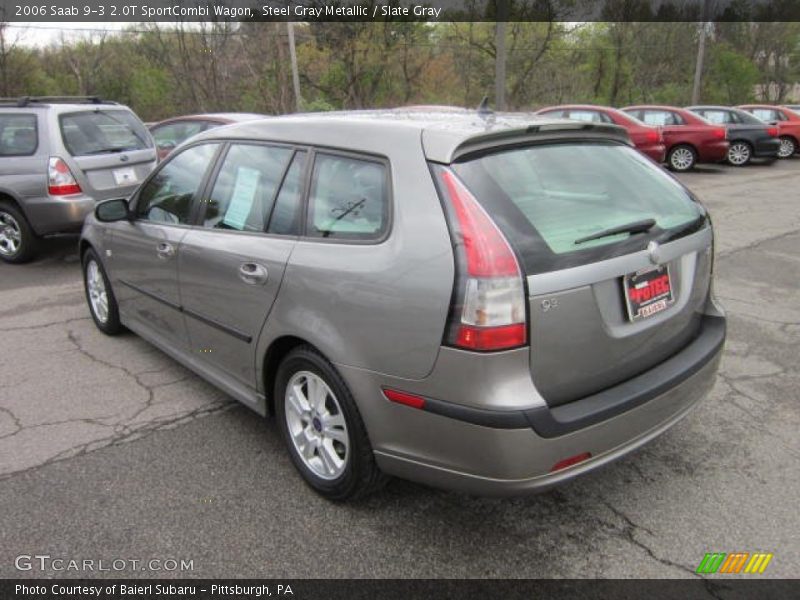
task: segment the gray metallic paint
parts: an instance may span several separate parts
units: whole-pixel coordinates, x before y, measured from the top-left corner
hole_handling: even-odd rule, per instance
[[[573,375],[575,368],[602,370],[603,361],[589,353],[578,355],[578,367],[563,367],[564,355],[536,344],[535,338],[556,339],[558,327],[538,317],[531,333],[535,346],[484,355],[441,346],[454,278],[454,259],[448,230],[422,148],[420,123],[379,121],[378,127],[367,118],[293,117],[230,126],[198,135],[192,143],[208,139],[258,139],[335,148],[346,140],[347,150],[385,157],[391,165],[393,216],[391,234],[382,243],[359,244],[204,230],[195,226],[150,226],[149,239],[141,235],[149,228],[125,221],[103,225],[88,217],[82,239],[98,250],[117,294],[123,323],[190,368],[261,414],[266,414],[272,382],[264,380],[264,358],[274,342],[290,335],[313,345],[334,364],[354,394],[379,464],[388,473],[431,484],[478,493],[515,493],[544,489],[611,460],[650,440],[676,422],[711,388],[717,368],[719,353],[696,374],[663,395],[615,417],[567,435],[544,440],[531,429],[491,429],[388,402],[380,388],[391,387],[475,408],[512,411],[548,407],[539,384],[538,365]],[[626,324],[603,309],[586,315],[595,340],[623,339],[618,356],[628,358],[636,344],[668,343],[687,335],[659,325],[668,319],[683,327],[704,313],[723,314],[708,296],[710,230],[705,230],[663,246],[663,256],[674,265],[678,300],[668,313],[644,323]],[[547,294],[565,294],[581,304],[609,300],[606,280],[642,267],[650,259],[646,251],[582,267],[527,278],[533,301]],[[187,312],[139,298],[119,284],[124,278],[226,324],[255,333],[250,345],[195,322]],[[270,261],[270,288],[238,295],[243,286],[233,280],[232,269],[241,259]],[[482,131],[478,126],[457,136],[448,129],[436,143],[439,158],[451,156]],[[151,252],[158,239],[189,240],[185,257],[179,248],[176,264],[159,264]],[[553,475],[548,473],[554,462],[584,451],[593,452],[592,460]],[[219,350],[218,358],[209,358],[196,351],[203,344]],[[116,247],[111,258],[105,256],[110,234]],[[573,135],[586,136],[584,127]]]

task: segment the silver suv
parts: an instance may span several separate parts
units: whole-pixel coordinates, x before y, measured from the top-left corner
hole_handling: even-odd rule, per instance
[[[617,458],[651,440],[685,416],[713,385],[725,335],[725,318],[712,297],[713,242],[711,223],[702,205],[670,175],[632,148],[624,131],[617,126],[515,116],[389,111],[277,118],[234,125],[199,134],[167,159],[128,200],[102,202],[83,227],[81,252],[88,303],[96,326],[108,335],[129,328],[257,412],[276,416],[292,460],[308,484],[330,499],[346,499],[374,489],[386,474],[478,494],[514,494],[546,489]]]
[[[119,197],[131,193],[155,165],[156,155],[153,141],[145,126],[129,108],[92,97],[25,97],[0,100],[0,259],[13,263],[25,262],[35,256],[39,238],[48,234],[80,231],[84,219],[94,208],[96,201]]]

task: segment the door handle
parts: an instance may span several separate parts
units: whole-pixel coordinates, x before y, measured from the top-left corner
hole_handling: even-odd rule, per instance
[[[268,279],[268,269],[262,265],[255,263],[243,263],[238,270],[239,277],[246,283],[252,285],[262,285],[266,283]]]
[[[156,252],[159,258],[166,259],[170,258],[175,255],[175,250],[173,245],[165,242],[160,242],[156,248]]]

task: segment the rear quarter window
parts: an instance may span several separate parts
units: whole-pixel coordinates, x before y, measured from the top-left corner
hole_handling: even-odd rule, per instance
[[[317,153],[314,162],[309,196],[306,234],[310,237],[338,240],[376,241],[382,238],[388,229],[389,207],[388,172],[384,162],[333,154]]]
[[[34,154],[38,145],[38,134],[36,116],[23,114],[0,114],[0,156],[29,156]]]
[[[664,239],[689,225],[702,226],[705,221],[705,211],[678,182],[632,148],[621,144],[571,142],[527,147],[495,153],[452,165],[453,169],[469,188],[502,230],[520,255],[529,274],[576,266],[640,250],[653,238]],[[581,243],[575,241],[607,229],[652,218],[657,223],[648,234],[619,234]]]

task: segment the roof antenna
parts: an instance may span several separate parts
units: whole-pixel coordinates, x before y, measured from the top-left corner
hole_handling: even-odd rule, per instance
[[[492,115],[493,115],[493,111],[489,106],[489,99],[488,95],[485,95],[479,105],[477,111],[480,117],[485,119]]]

